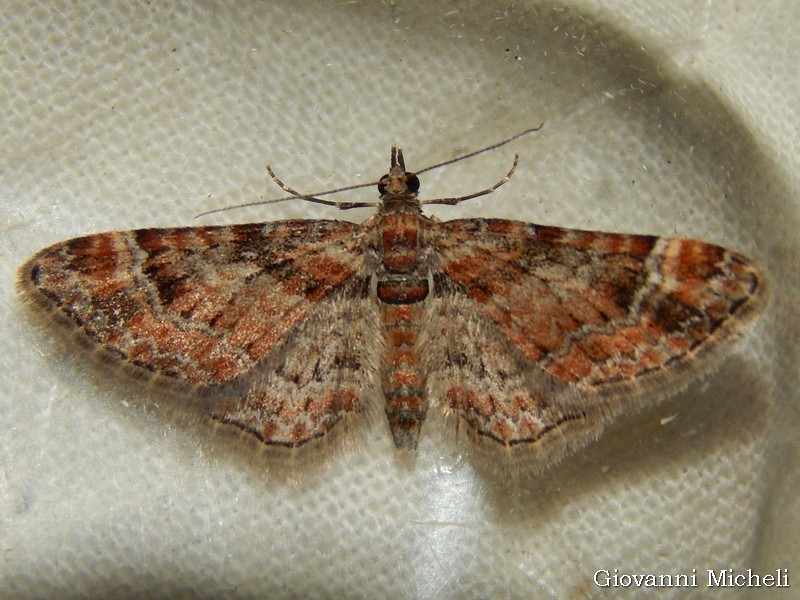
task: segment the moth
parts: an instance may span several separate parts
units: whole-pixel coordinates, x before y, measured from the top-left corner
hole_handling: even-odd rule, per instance
[[[271,174],[276,183],[295,197],[344,209],[376,205],[376,213],[361,224],[335,220],[292,220],[224,226],[203,226],[99,233],[58,243],[37,253],[20,268],[19,285],[27,296],[72,328],[105,355],[156,380],[175,382],[218,399],[209,410],[213,419],[242,429],[269,445],[297,447],[325,435],[352,413],[364,413],[380,397],[395,446],[415,450],[428,410],[444,411],[486,444],[513,451],[529,450],[546,461],[558,458],[596,438],[613,419],[670,395],[713,365],[762,313],[767,297],[767,278],[755,261],[723,247],[689,239],[584,231],[490,218],[437,221],[423,214],[424,204],[453,205],[492,192],[508,181],[518,163],[493,187],[465,197],[419,200],[419,175],[406,170],[402,150],[392,146],[389,172],[378,180],[379,202],[338,202],[296,192]],[[487,148],[506,144],[537,127]],[[473,156],[477,151],[428,169]]]

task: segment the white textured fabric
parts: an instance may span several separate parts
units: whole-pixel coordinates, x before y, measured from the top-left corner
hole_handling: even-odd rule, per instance
[[[0,129],[0,291],[4,342],[0,361],[0,589],[10,597],[110,597],[585,598],[645,597],[645,590],[597,588],[592,579],[599,568],[624,573],[698,573],[698,589],[658,589],[659,597],[735,597],[730,589],[705,589],[706,569],[788,570],[800,578],[798,433],[798,245],[800,48],[791,30],[800,19],[800,3],[775,0],[746,8],[738,2],[653,1],[579,2],[570,8],[530,2],[244,2],[228,3],[32,2],[11,0],[0,14],[0,73],[3,125]],[[761,261],[773,278],[773,303],[762,322],[718,372],[654,409],[620,423],[599,442],[541,477],[513,477],[478,468],[452,451],[444,432],[426,426],[415,461],[398,462],[385,422],[376,421],[358,446],[286,464],[163,403],[157,391],[96,366],[23,307],[14,288],[15,270],[36,249],[70,237],[110,229],[270,220],[289,217],[366,219],[369,210],[338,215],[331,209],[297,201],[194,219],[200,211],[280,194],[262,170],[267,159],[289,185],[304,192],[373,180],[387,170],[389,145],[402,144],[411,170],[487,145],[542,121],[544,130],[501,150],[423,176],[423,196],[450,196],[483,189],[505,174],[516,148],[523,158],[512,181],[495,194],[458,207],[431,211],[442,219],[491,215],[567,227],[698,237],[739,250]],[[791,597],[786,589],[771,591],[770,598]]]

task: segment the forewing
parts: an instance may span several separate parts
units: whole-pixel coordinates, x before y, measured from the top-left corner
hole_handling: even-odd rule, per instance
[[[363,263],[363,251],[355,223],[293,220],[266,224],[111,232],[73,239],[44,249],[27,262],[20,271],[20,287],[83,334],[85,338],[119,360],[159,376],[202,387],[228,382],[250,371],[282,343],[318,304],[345,285]]]
[[[448,408],[461,414],[477,432],[507,445],[526,444],[548,445],[548,438],[563,437],[568,429],[584,432],[587,439],[598,434],[604,423],[619,413],[660,398],[686,384],[693,374],[701,374],[710,362],[690,360],[715,356],[725,340],[748,329],[766,302],[766,280],[758,266],[744,256],[714,245],[690,240],[585,232],[499,220],[456,220],[437,224],[432,236],[440,271],[438,312],[456,311],[457,317],[444,327],[484,358],[477,359],[468,354],[457,360],[455,346],[445,352],[445,360],[432,375]],[[480,316],[474,324],[468,321],[470,310]]]

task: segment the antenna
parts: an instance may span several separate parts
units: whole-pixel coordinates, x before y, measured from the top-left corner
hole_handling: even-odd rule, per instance
[[[274,173],[271,167],[268,163],[265,167],[274,183],[291,195],[275,199],[254,201],[206,211],[198,214],[195,218],[226,211],[248,207],[282,202],[298,198],[311,202],[335,207],[341,210],[378,206],[378,202],[339,202],[318,197],[378,185],[378,181],[342,187],[309,194],[303,194],[291,188],[282,182]],[[506,139],[475,151],[424,168],[414,173],[418,175],[425,172],[471,158],[477,155],[493,150],[509,143],[527,134],[541,130],[544,125],[543,121],[539,126],[529,128]],[[489,188],[470,195],[456,198],[435,199],[422,201],[422,204],[439,204],[454,205],[463,201],[491,193],[509,180],[517,166],[520,154],[515,153],[514,163],[505,177]]]

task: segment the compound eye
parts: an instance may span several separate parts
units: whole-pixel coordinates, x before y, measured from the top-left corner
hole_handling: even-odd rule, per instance
[[[417,193],[420,188],[420,183],[419,179],[415,174],[410,172],[405,172],[405,178],[406,186],[409,192],[413,193]]]
[[[381,197],[386,193],[386,186],[388,182],[389,178],[389,174],[385,174],[385,175],[381,177],[378,183],[378,190]]]

